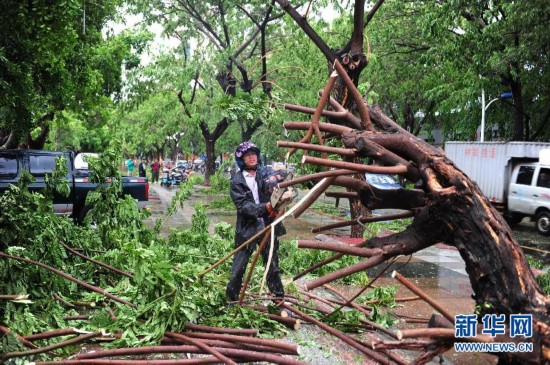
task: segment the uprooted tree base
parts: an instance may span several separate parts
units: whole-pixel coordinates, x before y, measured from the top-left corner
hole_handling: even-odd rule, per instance
[[[374,238],[363,243],[370,256],[360,263],[308,283],[308,288],[317,286],[340,277],[371,267],[397,255],[410,254],[440,242],[456,247],[464,260],[477,303],[482,309],[481,315],[493,313],[506,316],[507,321],[511,314],[531,314],[533,318],[533,337],[525,339],[534,343],[533,353],[497,353],[502,362],[528,364],[550,363],[550,299],[544,295],[530,270],[524,255],[509,227],[500,214],[483,195],[477,186],[448,159],[443,152],[411,134],[383,114],[379,108],[367,105],[357,88],[360,73],[369,63],[363,52],[364,29],[385,0],[377,1],[369,12],[365,14],[365,0],[354,1],[353,31],[347,44],[338,51],[333,51],[307,22],[307,17],[302,15],[286,0],[276,0],[323,54],[331,67],[331,75],[315,109],[303,106],[285,105],[287,109],[314,115],[309,122],[286,122],[284,128],[308,131],[300,141],[301,146],[295,146],[288,152],[291,156],[299,147],[304,153],[304,162],[333,168],[330,176],[326,175],[321,187],[323,191],[331,184],[342,186],[357,193],[357,197],[350,196],[350,202],[360,201],[365,208],[397,208],[409,210],[414,214],[413,223],[403,232],[382,238]],[[347,175],[363,173],[368,171],[402,175],[415,184],[416,190],[381,191],[365,182]],[[415,362],[423,363],[449,348],[452,342],[447,339],[425,344]],[[313,149],[302,144],[310,144],[315,137],[318,145],[324,145],[327,139],[339,139],[349,151]],[[354,162],[356,157],[368,157],[375,162],[368,166]],[[508,333],[494,340],[500,342],[519,342],[518,338],[510,338]],[[343,161],[335,161],[327,159],[327,152],[341,155]],[[321,151],[321,158],[308,157],[309,151]],[[326,117],[328,123],[319,123],[321,116]]]
[[[499,359],[508,362],[540,364],[550,360],[550,299],[543,294],[531,271],[524,255],[503,217],[487,200],[476,185],[448,159],[442,151],[403,130],[385,116],[378,108],[368,107],[370,118],[380,131],[374,129],[360,130],[323,123],[287,122],[285,128],[311,131],[301,142],[309,143],[315,129],[327,134],[319,139],[322,143],[328,137],[339,137],[346,148],[355,152],[357,156],[371,158],[377,164],[371,168],[381,171],[388,165],[388,172],[393,171],[389,165],[406,167],[403,176],[415,183],[415,189],[380,190],[361,180],[346,176],[331,177],[332,184],[345,187],[356,192],[357,199],[368,209],[396,208],[413,212],[413,222],[405,231],[381,238],[372,238],[361,245],[371,250],[368,258],[358,264],[314,281],[308,284],[308,290],[340,277],[360,271],[399,255],[407,255],[438,243],[444,243],[456,247],[464,260],[477,303],[482,310],[479,318],[485,314],[505,314],[507,319],[512,314],[531,314],[533,318],[533,338],[511,338],[508,334],[496,337],[493,341],[506,342],[532,341],[534,345],[533,353],[499,353]],[[416,360],[421,362],[449,349],[453,342],[445,338],[438,346],[432,342]],[[304,161],[326,166],[341,167],[337,162],[308,157]],[[346,164],[345,168],[358,171],[368,171],[369,167],[357,164]],[[346,125],[346,120],[338,120],[328,111],[322,111],[332,119]],[[289,105],[289,109],[301,109]],[[309,151],[306,145],[304,153]]]

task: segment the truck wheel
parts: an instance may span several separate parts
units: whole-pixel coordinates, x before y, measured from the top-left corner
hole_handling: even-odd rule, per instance
[[[506,221],[510,226],[514,226],[518,224],[523,220],[524,216],[520,214],[514,213],[510,213],[504,216],[504,217]]]
[[[536,225],[538,232],[542,235],[546,236],[550,236],[550,212],[544,211],[540,213],[539,213],[536,218]]]

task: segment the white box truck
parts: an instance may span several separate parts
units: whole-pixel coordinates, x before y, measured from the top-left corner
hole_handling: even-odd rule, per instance
[[[471,179],[476,182],[486,197],[503,212],[504,216],[510,224],[518,224],[525,216],[536,222],[536,227],[539,233],[546,236],[550,236],[550,143],[530,142],[445,142],[445,153],[450,160]]]

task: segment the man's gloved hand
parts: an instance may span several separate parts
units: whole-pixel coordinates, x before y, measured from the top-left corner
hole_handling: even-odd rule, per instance
[[[290,180],[292,178],[292,174],[285,171],[280,170],[276,171],[271,171],[273,172],[264,179],[267,183],[269,192],[272,193],[274,189],[278,186],[278,184],[284,181],[290,176]]]
[[[270,218],[273,219],[277,216],[279,212],[273,208],[270,202],[266,203],[266,209],[268,213]]]

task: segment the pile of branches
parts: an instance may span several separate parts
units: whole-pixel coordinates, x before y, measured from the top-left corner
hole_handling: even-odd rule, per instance
[[[0,229],[3,240],[0,251],[1,294],[0,361],[9,362],[20,359],[40,361],[45,359],[61,363],[91,363],[94,356],[114,358],[132,355],[132,363],[142,359],[169,355],[193,357],[198,359],[179,359],[173,361],[225,362],[262,361],[276,363],[298,363],[299,349],[295,346],[286,346],[278,341],[261,341],[238,335],[229,327],[258,328],[262,337],[279,335],[288,329],[297,330],[304,323],[315,325],[332,308],[304,292],[279,304],[281,308],[260,305],[271,298],[250,295],[246,305],[228,307],[225,301],[224,288],[229,270],[225,267],[214,275],[197,275],[207,264],[204,251],[215,257],[227,252],[231,244],[232,227],[216,225],[214,236],[205,229],[209,226],[203,206],[197,206],[191,229],[172,231],[168,238],[159,237],[160,222],[153,232],[142,224],[144,216],[135,210],[134,202],[120,201],[117,193],[104,191],[103,219],[97,227],[85,224],[76,226],[67,218],[54,216],[50,198],[28,191],[25,180],[0,196],[0,203],[4,208],[0,221]],[[358,316],[334,316],[332,325],[357,330],[379,327],[372,321],[356,320]],[[201,336],[196,332],[209,332],[215,333]],[[345,336],[340,330],[327,330]],[[363,313],[372,312],[364,306]],[[347,305],[346,310],[357,310]],[[110,360],[123,363],[123,359]]]
[[[277,364],[296,365],[304,363],[290,356],[298,356],[298,347],[294,345],[275,340],[258,338],[259,331],[254,329],[238,329],[203,326],[186,322],[185,331],[179,333],[166,331],[158,346],[148,346],[121,348],[106,350],[99,347],[93,351],[80,352],[70,359],[53,361],[40,361],[35,364],[81,364],[102,363],[96,359],[110,358],[109,363],[124,364],[156,364],[155,359],[144,359],[144,356],[149,356],[163,354],[184,354],[188,357],[169,362],[175,364],[197,364],[216,363],[235,364],[239,362],[253,362],[262,361]],[[108,334],[98,331],[87,333],[71,328],[49,331],[23,337],[17,336],[20,341],[31,350],[26,351],[8,352],[0,355],[0,361],[43,353],[50,354],[55,350],[92,341],[103,343],[119,338],[122,334]],[[33,341],[43,340],[61,336],[69,336],[74,335],[71,339],[57,342],[57,343],[39,348],[33,344]],[[166,364],[166,360],[162,361],[158,358],[158,364]],[[5,333],[9,331],[3,326],[0,330]]]

